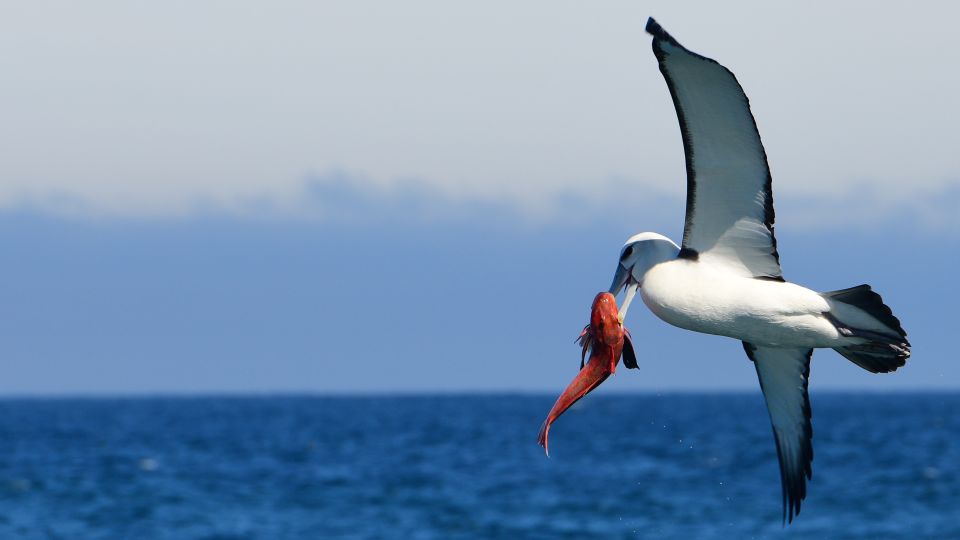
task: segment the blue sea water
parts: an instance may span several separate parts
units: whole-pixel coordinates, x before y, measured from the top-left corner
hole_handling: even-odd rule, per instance
[[[561,418],[551,432],[551,458],[535,444],[538,428],[556,396],[486,395],[468,396],[89,399],[0,400],[0,538],[51,539],[217,539],[354,538],[358,539],[553,538],[960,538],[960,394],[814,394],[814,478],[799,517],[787,528],[782,527],[779,475],[767,413],[758,393],[721,395],[591,395]]]

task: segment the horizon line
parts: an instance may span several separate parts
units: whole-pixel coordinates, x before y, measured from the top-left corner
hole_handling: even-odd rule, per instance
[[[111,392],[84,392],[18,393],[0,394],[0,403],[16,401],[129,400],[184,399],[248,399],[297,398],[320,399],[386,398],[531,397],[555,397],[560,390],[462,390],[368,390],[320,391],[298,390],[228,391],[209,390],[199,391]],[[681,388],[621,390],[612,390],[596,395],[601,397],[660,396],[712,396],[761,394],[759,386],[755,388],[729,388],[711,389]],[[949,395],[960,394],[960,387],[908,388],[852,388],[830,387],[822,389],[810,388],[810,394],[865,395]]]

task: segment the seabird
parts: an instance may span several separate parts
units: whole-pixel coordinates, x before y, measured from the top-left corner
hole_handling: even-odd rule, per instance
[[[653,36],[652,47],[677,112],[686,160],[687,185],[686,216],[681,246],[662,235],[645,231],[628,239],[622,249],[609,293],[625,291],[619,314],[622,322],[637,291],[645,304],[661,320],[684,329],[739,339],[756,369],[773,428],[781,475],[784,523],[793,521],[806,495],[806,481],[812,477],[811,410],[807,391],[810,360],[814,348],[831,348],[870,373],[887,373],[904,365],[911,348],[899,320],[868,285],[821,293],[786,281],[781,270],[774,231],[772,182],[763,145],[746,96],[733,73],[716,61],[687,50],[651,17],[645,30]]]

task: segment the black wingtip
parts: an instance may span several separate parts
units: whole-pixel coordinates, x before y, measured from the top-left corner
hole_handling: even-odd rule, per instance
[[[649,17],[645,27],[645,31],[653,36],[658,39],[664,39],[670,41],[674,40],[660,25],[653,17]]]
[[[653,17],[649,17],[645,27],[645,31],[654,37],[654,41],[655,45],[659,41],[663,41],[678,47],[682,47],[674,37],[673,37],[665,30],[660,25]]]
[[[649,17],[646,23],[645,27],[645,31],[650,34],[656,37],[659,34],[665,33],[661,26],[657,22],[653,17]]]

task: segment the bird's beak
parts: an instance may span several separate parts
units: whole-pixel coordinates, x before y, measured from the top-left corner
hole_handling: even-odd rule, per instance
[[[632,277],[632,268],[627,268],[622,264],[618,264],[618,267],[610,287],[609,292],[615,296],[623,289],[626,288],[626,292],[619,311],[619,318],[621,322],[625,319],[629,307],[639,287],[639,283]]]
[[[609,293],[615,296],[617,296],[630,279],[632,273],[630,268],[625,267],[624,265],[618,263],[616,272],[614,276],[613,280],[609,289]]]

